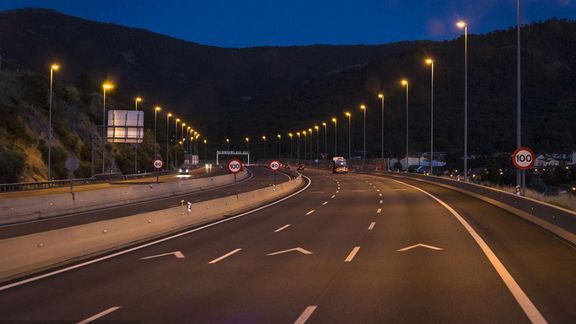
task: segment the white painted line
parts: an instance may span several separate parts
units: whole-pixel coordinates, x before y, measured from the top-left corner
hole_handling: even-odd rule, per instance
[[[224,255],[209,262],[207,263],[210,264],[214,264],[236,253],[241,251],[243,249],[239,248],[238,248]]]
[[[380,192],[380,189],[376,189],[377,192]]]
[[[306,215],[309,215],[315,212],[315,210],[312,210],[308,212],[307,211]]]
[[[174,251],[176,252],[172,252],[156,255],[151,256],[143,257],[140,259],[145,260],[150,259],[157,258],[165,256],[173,255],[177,258],[185,258],[184,254],[180,251]]]
[[[371,222],[371,223],[368,228],[368,230],[373,230],[374,227],[376,223],[375,222]]]
[[[328,204],[328,201],[325,201],[325,203],[324,201],[322,205],[324,205]]]
[[[331,199],[334,199],[335,197],[335,195],[333,195],[332,194]]]
[[[510,291],[531,322],[534,323],[547,323],[543,316],[515,280],[498,258],[484,240],[464,218],[450,206],[435,196],[422,189],[398,180],[391,179],[391,180],[419,191],[427,195],[444,207],[459,221],[472,237],[479,246]]]
[[[379,197],[382,197],[382,194],[380,192]]]
[[[335,193],[337,193],[335,194],[339,193],[338,189]]]
[[[304,324],[309,318],[316,309],[317,307],[317,305],[310,305],[312,306],[308,306],[294,323],[295,324]]]
[[[380,199],[379,204],[383,204],[383,200],[381,200]]]
[[[289,224],[285,225],[283,227],[279,228],[278,229],[274,231],[276,233],[281,231],[291,226],[292,225]]]
[[[224,223],[228,222],[278,204],[295,196],[305,191],[311,186],[312,182],[310,178],[303,175],[301,176],[307,179],[308,183],[305,187],[290,195],[265,205],[225,219],[218,221],[187,231],[156,240],[151,242],[140,245],[108,255],[68,267],[43,274],[19,281],[6,285],[0,287],[0,291],[2,291],[56,275],[73,270],[81,268],[116,257],[168,241],[184,236]]]
[[[355,256],[358,252],[360,248],[360,246],[355,246],[345,260],[345,262],[351,262]]]
[[[376,213],[379,214],[381,213],[382,209],[380,208],[378,208]]]
[[[79,322],[77,323],[80,324],[86,324],[96,320],[109,314],[121,308],[121,306],[116,306],[108,309],[90,317]]]

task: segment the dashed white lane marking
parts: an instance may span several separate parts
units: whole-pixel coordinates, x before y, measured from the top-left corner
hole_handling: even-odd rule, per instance
[[[305,214],[308,215],[309,215],[315,212],[315,210],[310,210],[310,211]]]
[[[224,255],[209,262],[208,264],[214,264],[236,253],[242,250],[241,248],[238,248]]]
[[[328,204],[328,201],[325,201],[325,203],[324,201],[322,205],[324,205]]]
[[[383,204],[383,200],[381,200],[380,199],[379,204]]]
[[[381,208],[378,208],[376,212],[376,213],[380,214],[382,210]]]
[[[335,195],[333,195],[332,194],[331,199],[334,199],[335,197]]]
[[[303,312],[294,323],[295,324],[302,324],[306,323],[306,322],[316,309],[317,307],[317,305],[311,305],[307,307],[306,308]]]
[[[377,192],[380,192],[380,189],[376,189]]]
[[[382,197],[382,194],[380,192],[379,197]]]
[[[338,189],[336,192],[337,193],[339,193]]]
[[[373,230],[374,227],[376,223],[375,222],[371,222],[371,223],[368,228],[368,230]]]
[[[432,194],[424,190],[401,181],[391,179],[391,180],[421,192],[432,198],[445,208],[459,221],[472,237],[487,257],[490,262],[510,291],[531,322],[534,323],[548,323],[543,316],[515,280],[498,258],[484,240],[462,216],[450,206]]]
[[[282,227],[281,227],[274,231],[276,233],[281,231],[291,226],[291,224],[287,224],[285,225]]]
[[[360,248],[360,246],[355,246],[345,260],[345,262],[351,262],[355,256],[358,252]]]
[[[77,323],[80,324],[86,324],[96,320],[109,314],[121,308],[121,306],[114,306],[97,314],[90,317],[79,322]]]

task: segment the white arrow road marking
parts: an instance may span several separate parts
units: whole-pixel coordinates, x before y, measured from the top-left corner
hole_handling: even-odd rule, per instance
[[[213,264],[218,262],[238,252],[242,250],[241,248],[238,248],[224,255],[209,262],[208,264]]]
[[[313,253],[307,250],[300,247],[296,247],[298,248],[294,248],[286,250],[275,252],[267,254],[267,256],[272,256],[290,252],[294,251],[297,252],[308,255]]]
[[[371,222],[371,223],[368,228],[368,230],[373,230],[374,227],[376,223],[375,222]]]
[[[383,209],[379,208],[377,210],[377,214],[380,214],[382,210]]]
[[[273,232],[277,232],[276,233],[281,231],[291,226],[292,225],[288,224],[284,226],[280,228],[279,228]]]
[[[345,262],[351,262],[355,256],[358,252],[360,248],[360,246],[355,246],[345,260]]]
[[[310,211],[305,214],[308,215],[309,215],[315,212],[315,210],[310,210]]]
[[[402,252],[410,250],[415,248],[420,247],[426,248],[439,251],[444,249],[442,248],[420,243],[418,244],[417,244],[403,248],[397,250],[398,252]]]
[[[317,305],[310,305],[312,306],[308,306],[294,323],[295,324],[304,324],[316,309],[317,307]]]
[[[324,205],[328,204],[328,201],[325,201],[325,203],[324,201],[322,205]]]
[[[184,254],[180,251],[174,251],[176,252],[171,252],[162,254],[145,257],[142,257],[141,260],[151,259],[166,256],[173,255],[177,258],[185,258]]]
[[[115,306],[101,312],[77,323],[80,324],[86,324],[96,320],[113,312],[121,308],[121,306]]]
[[[440,199],[428,192],[415,186],[413,186],[401,181],[391,179],[391,180],[421,192],[435,200],[450,212],[462,225],[468,232],[484,253],[494,268],[497,272],[529,319],[533,323],[548,323],[543,316],[522,289],[484,240],[468,222],[456,211],[450,206]]]

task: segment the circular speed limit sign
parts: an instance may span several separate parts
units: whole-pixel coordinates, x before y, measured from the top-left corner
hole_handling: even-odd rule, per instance
[[[269,167],[271,170],[276,171],[279,169],[280,169],[280,165],[281,165],[279,161],[274,160],[269,163]]]
[[[526,147],[520,147],[515,150],[512,156],[512,161],[515,167],[520,170],[526,170],[532,168],[536,159],[535,154],[530,148]]]
[[[241,171],[242,169],[242,163],[241,161],[236,159],[233,159],[229,161],[227,167],[228,165],[228,170],[232,173],[237,173]]]
[[[154,168],[159,169],[161,169],[163,166],[163,161],[159,159],[157,159],[153,161],[153,164]]]

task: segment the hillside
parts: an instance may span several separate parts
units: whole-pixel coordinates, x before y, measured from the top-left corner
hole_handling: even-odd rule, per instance
[[[109,95],[111,107],[131,109],[134,97],[139,94],[145,98],[142,108],[148,111],[146,122],[148,129],[153,127],[152,106],[158,104],[190,122],[209,140],[209,150],[224,148],[224,137],[238,144],[246,136],[253,138],[304,129],[335,115],[344,122],[343,110],[353,111],[353,149],[361,148],[361,113],[357,107],[361,102],[368,105],[368,142],[369,156],[379,155],[380,105],[375,95],[382,90],[386,93],[386,153],[391,156],[403,154],[405,130],[404,95],[398,80],[403,77],[410,79],[410,113],[411,151],[420,152],[429,149],[429,68],[422,63],[425,56],[435,57],[435,121],[436,149],[457,156],[461,154],[463,125],[463,38],[442,42],[407,42],[373,46],[327,46],[264,47],[239,49],[213,47],[180,40],[138,29],[90,21],[42,9],[26,9],[0,13],[0,50],[2,61],[0,112],[1,122],[0,160],[8,160],[21,169],[14,172],[4,169],[10,181],[40,180],[46,177],[45,152],[46,148],[48,65],[56,60],[63,66],[57,75],[55,127],[55,139],[62,155],[80,155],[84,162],[80,177],[89,175],[91,140],[99,142],[95,129],[101,118],[100,83],[106,79],[113,79],[118,87]],[[551,20],[525,26],[523,30],[523,75],[524,141],[538,152],[570,151],[576,148],[575,110],[576,106],[576,22]],[[515,145],[515,31],[509,30],[470,36],[469,105],[470,154],[484,154],[511,151]],[[109,146],[113,153],[107,162],[125,172],[132,170],[130,146]],[[341,122],[340,147],[345,147],[347,130]],[[56,173],[58,177],[66,177],[61,164]],[[165,132],[164,123],[159,123],[159,132]]]

